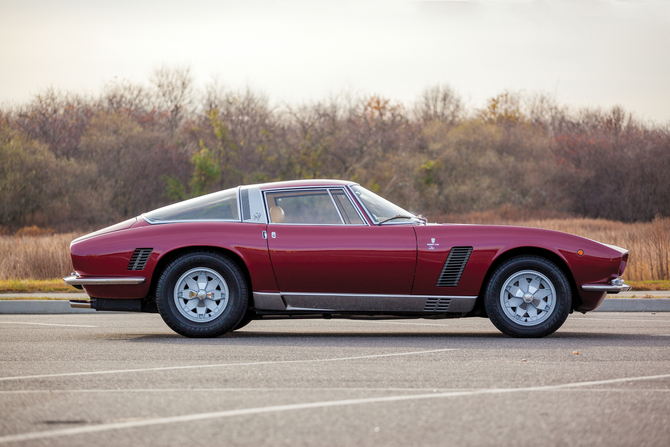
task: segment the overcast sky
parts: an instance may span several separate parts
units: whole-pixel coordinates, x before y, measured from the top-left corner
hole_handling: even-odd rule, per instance
[[[409,104],[425,87],[446,82],[462,94],[471,106],[482,106],[486,99],[507,90],[549,93],[568,105],[610,107],[619,103],[640,117],[665,123],[670,121],[670,1],[563,0],[545,1],[515,0],[442,1],[376,0],[299,0],[281,1],[263,0],[117,1],[75,0],[0,0],[0,104],[23,102],[50,86],[83,93],[99,93],[104,83],[117,77],[145,83],[153,69],[160,65],[190,65],[200,86],[215,76],[234,89],[248,85],[267,94],[274,101],[298,102],[320,99],[345,90],[363,94],[374,93]]]

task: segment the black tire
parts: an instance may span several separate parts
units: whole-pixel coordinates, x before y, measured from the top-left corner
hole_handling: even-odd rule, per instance
[[[501,332],[512,337],[535,338],[544,337],[553,333],[563,325],[570,311],[572,302],[572,292],[569,281],[565,274],[556,264],[545,258],[533,255],[522,255],[510,259],[502,263],[491,276],[485,290],[484,302],[486,311],[491,321]],[[508,292],[503,293],[503,287],[516,293]],[[547,293],[546,297],[537,298]],[[526,292],[520,295],[525,287]]]
[[[205,251],[198,251],[185,254],[172,261],[163,271],[157,283],[156,292],[156,305],[161,316],[167,325],[176,332],[187,337],[197,338],[218,337],[235,329],[239,324],[247,311],[248,299],[248,288],[244,274],[238,265],[227,257],[217,253]],[[196,298],[177,299],[176,295],[181,291],[175,290],[178,282],[191,272],[201,269],[206,274],[207,282],[211,279],[219,285],[217,290],[227,290],[227,300],[222,299],[218,301],[201,298],[203,306],[197,301],[197,307],[205,307],[204,312],[210,311],[209,306],[203,305],[206,301],[213,302],[217,309],[202,317],[211,317],[207,320],[199,321],[193,319],[199,317],[197,312],[194,317],[185,307],[187,302]],[[220,277],[225,282],[224,286],[216,277]],[[183,302],[181,309],[177,307],[179,302]],[[179,283],[185,284],[186,278]],[[181,292],[190,291],[186,289]]]

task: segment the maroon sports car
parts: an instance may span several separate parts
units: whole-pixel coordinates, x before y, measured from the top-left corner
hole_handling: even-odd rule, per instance
[[[91,301],[72,302],[73,306],[99,310],[157,312],[175,332],[190,337],[216,337],[239,328],[256,319],[285,318],[423,318],[488,317],[501,332],[514,337],[543,337],[556,331],[572,311],[587,312],[598,308],[607,294],[631,289],[621,278],[629,256],[627,250],[565,233],[531,228],[474,225],[432,224],[352,182],[332,180],[303,180],[236,187],[167,206],[78,238],[70,246],[75,271],[64,282],[85,289]]]

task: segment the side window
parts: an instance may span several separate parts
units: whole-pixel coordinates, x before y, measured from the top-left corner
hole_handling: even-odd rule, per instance
[[[334,189],[336,190],[330,190],[336,203],[339,208],[343,218],[346,224],[360,225],[364,223],[355,209],[353,205],[350,200],[342,190]]]
[[[306,191],[294,191],[272,192],[266,193],[266,197],[272,223],[309,224],[319,224],[342,225],[342,220],[327,190],[308,190]]]

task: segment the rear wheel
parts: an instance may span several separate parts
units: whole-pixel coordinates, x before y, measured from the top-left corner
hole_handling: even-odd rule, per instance
[[[177,258],[166,267],[158,280],[156,292],[156,303],[160,314],[168,326],[178,333],[188,337],[216,337],[231,331],[239,325],[247,310],[248,290],[244,274],[238,265],[227,257],[217,253],[202,251],[188,253]]]
[[[490,320],[501,332],[514,337],[544,337],[556,331],[565,321],[570,311],[572,299],[570,283],[561,269],[552,262],[542,257],[531,255],[525,255],[512,258],[502,264],[495,270],[488,283],[485,294],[485,307]]]

